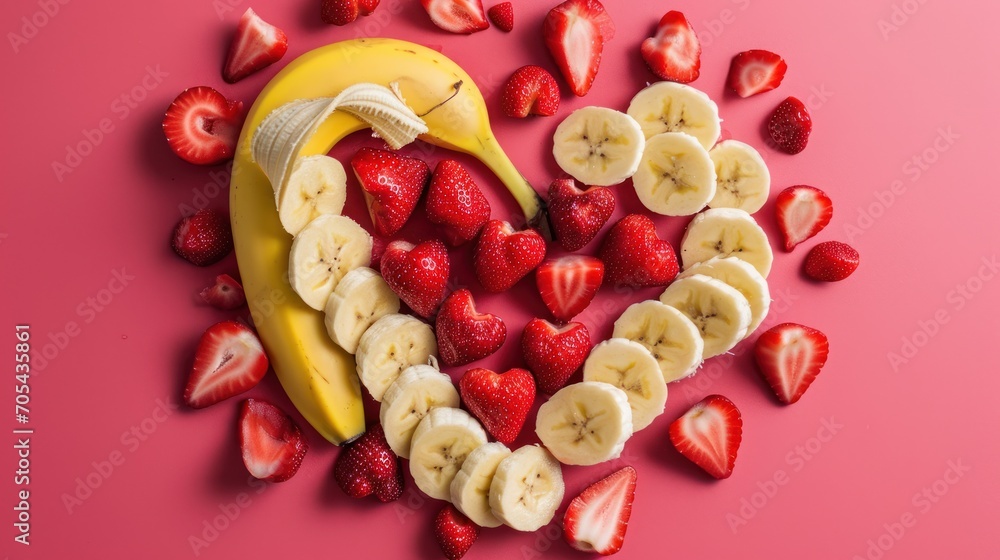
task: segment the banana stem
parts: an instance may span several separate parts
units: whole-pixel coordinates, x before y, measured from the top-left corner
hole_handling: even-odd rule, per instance
[[[552,239],[551,231],[544,203],[532,186],[517,169],[493,137],[483,142],[483,149],[477,155],[486,166],[500,179],[515,198],[522,210],[529,226],[535,228],[547,239]]]

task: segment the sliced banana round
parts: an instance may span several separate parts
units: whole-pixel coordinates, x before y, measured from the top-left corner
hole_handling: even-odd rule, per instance
[[[708,153],[694,137],[684,133],[670,132],[657,135],[647,140],[639,168],[633,177],[633,183],[639,199],[647,209],[662,215],[675,216],[692,215],[703,209],[716,195],[716,168]]]
[[[437,350],[436,338],[430,326],[409,315],[395,313],[384,316],[377,321],[362,335],[357,348],[356,361],[357,372],[362,383],[376,401],[381,401],[387,389],[408,367],[419,364],[427,364],[430,358],[436,356]]]
[[[460,397],[449,375],[439,372],[434,366],[421,364],[407,367],[385,392],[382,398],[380,412],[380,419],[388,444],[395,454],[402,458],[409,458],[411,441],[415,430],[419,423],[431,410],[441,407],[457,408],[460,403]]]
[[[491,484],[499,464],[512,453],[509,448],[499,442],[490,442],[479,447],[471,452],[452,481],[450,488],[451,502],[472,521],[482,527],[498,527],[504,523],[492,513],[489,500]]]
[[[758,328],[768,313],[771,300],[768,283],[764,277],[751,265],[737,257],[729,257],[723,258],[717,257],[707,261],[696,264],[680,274],[678,278],[684,278],[696,274],[700,274],[717,279],[735,288],[748,300],[751,311],[751,320],[746,337]]]
[[[770,191],[770,173],[761,155],[752,146],[736,140],[725,140],[716,145],[709,153],[714,165],[717,178],[717,188],[714,196],[708,204],[712,208],[737,208],[752,214],[760,210],[767,201]]]
[[[317,217],[324,214],[341,215],[346,201],[346,173],[340,161],[325,155],[315,155],[300,158],[295,161],[289,180],[276,194],[276,201],[280,220],[285,230],[293,236],[298,234],[303,228]]]
[[[668,393],[667,386],[657,361],[643,345],[623,338],[612,338],[595,346],[591,351],[583,367],[583,381],[603,382],[616,386],[625,392],[632,412],[633,431],[638,431],[651,424],[654,419],[663,413]]]
[[[457,408],[434,408],[421,420],[413,434],[409,461],[411,474],[418,488],[432,498],[449,501],[451,483],[467,457],[475,449],[487,443],[486,433],[480,424],[465,411]]]
[[[677,309],[691,319],[699,329],[704,341],[704,352],[702,356],[706,359],[727,352],[745,337],[752,318],[751,308],[748,301],[739,291],[719,280],[700,274],[695,274],[675,281],[660,295],[660,301]]]
[[[639,92],[632,100],[627,112],[638,122],[647,139],[665,132],[683,132],[696,137],[704,149],[709,150],[717,141],[721,134],[721,122],[717,105],[703,92],[691,86],[665,81],[652,84]]]
[[[312,309],[323,310],[330,295],[344,276],[353,269],[371,264],[372,236],[349,217],[337,215],[321,215],[314,219],[296,235],[292,244],[289,257],[289,280],[292,288]]]
[[[654,358],[664,381],[669,383],[693,374],[702,363],[704,350],[704,343],[698,327],[685,315],[676,309],[656,300],[650,300],[630,305],[614,324],[613,337],[631,340],[643,346]]]
[[[493,515],[506,525],[516,530],[528,532],[535,531],[551,522],[564,496],[565,488],[560,464],[546,449],[535,445],[528,445],[518,449],[501,461],[497,468],[490,486],[489,501]]]
[[[617,185],[633,175],[636,171],[642,156],[645,139],[637,122],[626,114],[608,108],[598,107],[584,107],[573,112],[560,123],[554,135],[553,154],[559,167],[577,180],[587,185],[606,186]]]
[[[354,354],[357,350],[358,344],[365,331],[380,318],[391,313],[398,313],[400,306],[399,299],[378,272],[368,267],[359,267],[349,272],[341,280],[327,301],[325,309],[325,326],[331,339],[349,353]]]
[[[681,257],[684,269],[716,257],[737,257],[754,266],[761,275],[766,278],[770,271],[773,259],[773,253],[766,234],[749,213],[743,210],[726,208],[712,208],[696,215],[688,225],[681,243]]]
[[[626,393],[618,387],[604,382],[585,381],[567,386],[557,392],[539,408],[536,421],[536,432],[542,443],[560,462],[570,465],[593,465],[619,457],[633,430],[631,409]]]

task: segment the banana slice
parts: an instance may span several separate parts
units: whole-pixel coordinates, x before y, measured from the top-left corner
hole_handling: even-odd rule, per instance
[[[761,275],[766,278],[770,271],[773,259],[773,253],[766,234],[749,213],[739,209],[721,208],[713,208],[696,215],[688,225],[681,243],[681,259],[685,270],[700,262],[716,257],[725,257],[734,256],[754,266]]]
[[[651,424],[654,419],[663,413],[668,393],[666,383],[656,360],[643,345],[623,338],[612,338],[599,344],[593,348],[584,365],[583,374],[583,381],[604,382],[615,386],[625,391],[632,414],[633,431],[638,431]]]
[[[704,351],[704,343],[698,327],[685,315],[676,309],[656,300],[650,300],[630,305],[614,324],[613,337],[626,339],[639,343],[653,356],[664,381],[669,383],[693,374],[701,364]]]
[[[604,382],[585,381],[562,388],[538,409],[536,423],[536,432],[543,444],[560,462],[570,465],[592,465],[619,457],[633,430],[631,410],[626,393],[616,386]]]
[[[395,454],[402,458],[409,458],[412,436],[420,421],[433,409],[441,407],[457,408],[460,403],[460,397],[450,377],[432,366],[420,364],[412,366],[403,371],[384,393],[381,403],[380,419],[388,444]]]
[[[633,177],[634,186],[639,199],[647,209],[662,215],[675,216],[692,215],[703,209],[716,195],[716,167],[708,153],[694,137],[681,132],[669,132],[656,135],[647,140],[639,168]]]
[[[752,315],[749,302],[739,291],[717,279],[699,274],[695,274],[673,282],[660,297],[660,301],[679,310],[692,320],[699,329],[704,341],[704,352],[702,356],[706,359],[727,352],[746,336]]]
[[[665,81],[652,84],[641,91],[633,98],[627,111],[640,125],[644,134],[647,139],[665,132],[683,132],[696,137],[704,149],[709,150],[714,146],[721,134],[721,121],[719,117],[718,106],[704,92],[687,85]]]
[[[760,210],[767,201],[770,190],[770,174],[765,162],[757,150],[747,144],[734,140],[724,140],[708,152],[714,164],[717,180],[717,187],[714,198],[707,204],[712,208],[737,208],[752,214]]]
[[[400,303],[398,297],[375,270],[368,267],[359,267],[346,274],[341,280],[327,301],[325,309],[325,326],[331,339],[349,353],[354,354],[357,350],[359,342],[365,331],[381,317],[399,311]]]
[[[451,502],[472,521],[482,527],[497,527],[503,524],[492,512],[490,504],[490,488],[496,471],[500,463],[511,454],[510,449],[500,442],[489,442],[472,451],[465,460],[461,468],[452,481],[450,488]]]
[[[289,280],[292,288],[312,309],[323,310],[331,294],[344,276],[353,269],[370,264],[372,244],[372,237],[359,225],[349,218],[337,215],[322,215],[313,220],[294,237],[289,256]]]
[[[296,235],[309,223],[317,217],[324,214],[341,214],[346,201],[346,186],[347,176],[341,163],[336,159],[323,155],[316,155],[296,159],[289,180],[276,194],[276,200],[280,221],[285,230],[292,235]]]
[[[410,366],[428,363],[429,359],[437,354],[436,338],[430,326],[409,315],[395,313],[384,316],[375,322],[362,336],[358,345],[356,357],[357,371],[362,383],[376,401],[381,401],[387,389]]]
[[[721,258],[717,257],[704,262],[696,264],[680,274],[678,278],[684,278],[696,274],[700,274],[717,279],[735,288],[748,300],[751,311],[751,320],[746,337],[758,328],[768,313],[771,300],[768,283],[764,277],[752,266],[739,258],[733,257]]]
[[[410,450],[410,472],[418,488],[430,497],[446,501],[450,499],[450,485],[469,454],[477,448],[487,443],[486,433],[480,424],[465,411],[457,408],[434,408],[421,420],[413,434]]]
[[[561,169],[585,185],[609,186],[616,185],[633,175],[637,170],[643,151],[645,140],[638,123],[626,114],[611,109],[599,107],[584,107],[573,112],[558,126],[554,135],[553,155]]]
[[[501,461],[494,474],[489,493],[489,501],[493,515],[506,525],[516,530],[528,532],[535,531],[551,522],[564,496],[565,488],[560,464],[546,449],[535,445],[530,445],[518,449]]]

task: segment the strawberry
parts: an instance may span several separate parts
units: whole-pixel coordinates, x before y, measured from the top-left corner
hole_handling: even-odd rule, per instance
[[[390,237],[394,235],[405,225],[416,206],[427,184],[431,174],[429,167],[422,160],[379,149],[361,148],[352,159],[351,165],[362,188],[376,235]]]
[[[815,329],[794,323],[784,323],[770,329],[757,339],[754,350],[757,365],[763,377],[769,384],[781,402],[791,404],[799,400],[820,372],[828,357],[829,345],[827,337],[821,332]]]
[[[700,64],[701,46],[697,36],[684,14],[678,11],[668,11],[659,22],[654,36],[644,40],[640,49],[642,57],[651,71],[662,79],[682,83],[691,83],[700,76]]]
[[[390,448],[381,425],[377,424],[369,427],[365,433],[357,439],[344,445],[335,461],[334,468],[334,478],[344,493],[353,498],[362,498],[373,495],[381,502],[389,502],[397,500],[403,494],[404,482],[401,461]]]
[[[181,219],[175,227],[172,236],[172,247],[176,254],[195,265],[200,266],[208,266],[221,260],[233,250],[233,240],[228,216],[218,211],[203,208],[193,215]]]
[[[534,375],[538,388],[544,393],[553,394],[564,386],[572,375],[581,367],[589,353],[591,345],[589,332],[584,324],[577,322],[572,322],[560,327],[541,319],[536,318],[531,320],[523,330],[521,342],[524,361]]]
[[[236,309],[242,306],[246,303],[246,299],[244,291],[240,283],[227,274],[217,275],[214,286],[203,289],[200,293],[201,298],[207,303],[212,306],[222,310],[231,310]]]
[[[503,2],[492,7],[488,10],[487,14],[491,22],[504,32],[508,32],[512,31],[514,24],[514,14],[513,7],[511,2]]]
[[[435,537],[445,556],[449,560],[459,560],[471,547],[477,539],[479,535],[480,528],[459,511],[451,504],[446,504],[435,517],[434,533]]]
[[[826,193],[819,189],[810,186],[800,185],[786,188],[778,196],[776,202],[776,212],[780,230],[784,239],[784,246],[786,251],[792,251],[795,246],[814,236],[827,226],[832,218],[833,210],[832,201]]]
[[[486,431],[498,441],[510,446],[522,429],[534,400],[536,391],[533,377],[528,370],[513,368],[503,373],[496,373],[488,369],[476,368],[467,371],[460,380],[459,389],[461,397],[467,409],[481,421]]]
[[[184,90],[173,101],[166,112],[162,124],[163,132],[172,151],[186,161],[194,164],[207,165],[216,164],[232,158],[242,126],[242,102],[229,100],[213,88],[204,85]]]
[[[633,467],[627,466],[589,486],[578,496],[571,501],[564,515],[563,523],[564,535],[568,543],[575,549],[586,552],[595,552],[601,555],[609,555],[617,553],[622,547],[633,505],[637,475]]]
[[[827,241],[814,246],[807,255],[804,264],[804,271],[806,275],[815,280],[829,282],[834,282],[843,280],[850,276],[857,268],[859,264],[859,253],[852,247],[844,243],[836,241]]]
[[[477,312],[472,294],[468,289],[462,289],[452,293],[444,302],[438,314],[435,327],[440,358],[447,366],[460,366],[486,357],[497,351],[503,344],[506,339],[506,328],[502,319],[496,315]]]
[[[497,220],[490,220],[484,227],[479,239],[474,256],[474,263],[476,274],[481,284],[487,291],[496,293],[507,291],[534,269],[544,260],[546,252],[545,241],[537,231],[531,229],[515,232],[508,222]]]
[[[810,114],[804,104],[795,97],[789,97],[778,105],[770,117],[767,125],[769,134],[774,143],[783,151],[789,154],[796,154],[805,149],[812,130],[812,122]]]
[[[745,98],[775,89],[780,85],[787,69],[787,64],[780,56],[772,52],[758,49],[741,52],[734,57],[731,63],[727,81],[727,86],[741,97]]]
[[[250,389],[258,384],[267,372],[269,363],[259,339],[250,328],[236,321],[223,321],[208,328],[203,334],[199,342],[187,384],[183,396],[185,403],[194,408],[204,408]]]
[[[360,16],[367,16],[374,12],[379,4],[379,0],[323,0],[321,7],[321,20],[326,23],[341,26],[346,25],[354,21]]]
[[[584,191],[577,188],[573,179],[557,179],[550,185],[548,195],[548,210],[555,236],[565,250],[574,251],[581,249],[591,241],[608,221],[615,208],[615,197],[611,190],[605,187],[591,187]]]
[[[543,26],[543,34],[546,45],[574,94],[581,97],[586,95],[592,86],[600,65],[604,44],[610,40],[614,27],[603,5],[598,0],[568,0],[554,8],[547,14]]]
[[[447,284],[450,271],[450,260],[445,246],[441,241],[435,240],[427,241],[415,246],[409,242],[397,240],[387,246],[380,263],[380,271],[387,284],[416,314],[426,318],[431,317],[447,295]]]
[[[481,0],[421,0],[421,3],[435,25],[443,30],[459,34],[470,34],[487,29],[489,25]]]
[[[529,115],[552,116],[558,111],[560,100],[560,90],[554,77],[546,69],[533,65],[528,65],[522,67],[514,72],[505,85],[501,99],[501,110],[508,116],[514,118],[524,118]]]
[[[239,440],[243,461],[248,471],[256,478],[273,482],[282,482],[289,479],[297,472],[308,449],[308,443],[299,427],[291,417],[275,405],[265,401],[251,398],[243,401],[239,421]]]
[[[262,20],[252,9],[248,8],[240,19],[234,39],[230,46],[223,72],[224,80],[228,83],[234,83],[270,65],[283,57],[288,48],[287,37],[282,30]]]
[[[431,222],[440,226],[446,242],[452,246],[457,246],[473,240],[488,220],[491,212],[490,204],[472,177],[461,164],[453,160],[442,160],[436,167],[428,189],[426,208],[428,218]]]
[[[584,310],[594,298],[603,281],[604,275],[604,265],[599,259],[588,256],[571,255],[547,261],[540,266],[536,273],[536,283],[543,302],[557,320],[567,322]]]
[[[605,282],[614,286],[648,287],[665,285],[675,278],[680,270],[674,250],[668,242],[659,239],[652,220],[644,215],[631,214],[618,221],[609,232],[602,243],[599,256],[605,265]]]
[[[669,432],[670,439],[676,449],[683,455],[717,479],[728,478],[732,473],[742,437],[742,420],[740,412],[730,400],[720,395],[710,395],[694,406],[670,425]]]

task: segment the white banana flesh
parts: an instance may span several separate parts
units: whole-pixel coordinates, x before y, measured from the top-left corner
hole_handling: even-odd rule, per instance
[[[436,336],[429,325],[409,315],[394,313],[383,316],[364,332],[359,342],[356,357],[357,371],[362,383],[376,401],[381,402],[386,391],[406,369],[413,365],[426,364],[437,355]]]
[[[631,117],[618,111],[601,107],[584,107],[573,112],[560,123],[554,135],[553,155],[561,169],[585,185],[604,186],[617,185],[632,176],[638,168],[643,152],[645,139],[639,126]]]
[[[471,452],[452,481],[450,488],[450,498],[455,507],[480,527],[499,527],[503,522],[493,514],[490,504],[490,488],[496,472],[501,462],[512,454],[510,449],[500,442],[489,442]]]
[[[685,216],[694,214],[703,209],[716,195],[716,167],[708,153],[694,137],[680,132],[670,132],[657,135],[647,140],[641,163],[632,180],[638,197],[646,208],[658,214],[672,216]]]
[[[717,144],[709,153],[714,165],[717,177],[717,188],[714,196],[708,204],[712,208],[736,208],[752,214],[760,210],[767,201],[770,193],[770,174],[766,164],[758,151],[748,144],[734,140],[726,140]]]
[[[665,81],[652,84],[641,91],[633,98],[627,111],[640,125],[647,139],[665,132],[683,132],[695,137],[706,151],[711,149],[717,142],[721,134],[721,121],[716,103],[705,93],[691,86]]]
[[[456,408],[434,408],[421,420],[413,434],[410,450],[410,471],[415,483],[419,489],[432,498],[448,501],[451,495],[450,490],[452,481],[470,453],[487,442],[486,432],[478,422],[463,410]]]
[[[633,431],[638,431],[650,425],[654,419],[663,413],[668,394],[667,385],[656,360],[643,345],[624,338],[612,338],[595,346],[591,351],[583,367],[583,380],[607,383],[617,387],[625,392],[632,412]]]
[[[704,341],[698,328],[685,314],[655,299],[630,305],[614,324],[613,337],[631,340],[643,346],[654,358],[665,382],[672,382],[693,374],[702,363],[704,352]]]
[[[718,257],[696,264],[680,274],[678,278],[684,278],[697,274],[708,276],[724,282],[739,291],[748,301],[751,311],[751,320],[746,337],[751,335],[760,325],[767,316],[771,301],[769,286],[766,280],[753,266],[735,257],[729,257],[723,258]]]
[[[345,205],[347,178],[344,168],[338,160],[324,155],[315,155],[299,158],[295,161],[288,182],[280,192],[276,193],[276,202],[281,223],[285,230],[292,235],[296,235],[308,224],[321,215],[327,214],[340,215]]]
[[[569,385],[561,389],[539,408],[536,421],[536,433],[545,447],[561,462],[568,465],[593,465],[619,457],[633,431],[631,408],[626,393],[616,386],[601,382],[585,381]]]
[[[308,306],[323,311],[329,298],[343,277],[352,270],[370,264],[372,241],[371,235],[349,217],[325,214],[316,218],[300,231],[293,241],[289,256],[289,280],[292,288]]]
[[[380,409],[380,421],[389,446],[397,456],[406,459],[410,458],[410,447],[414,431],[420,422],[431,410],[442,407],[457,408],[460,403],[460,397],[450,377],[430,365],[413,365],[403,371],[384,393]]]
[[[674,281],[660,296],[661,302],[677,309],[688,317],[698,328],[704,341],[704,350],[703,357],[707,359],[729,351],[746,336],[752,315],[749,302],[738,290],[718,280],[704,275],[696,274]]]
[[[764,277],[768,277],[773,261],[773,253],[766,234],[749,213],[743,210],[726,208],[713,208],[700,213],[694,217],[687,227],[680,246],[681,259],[685,270],[696,264],[717,257],[736,257],[752,265]]]
[[[560,464],[547,449],[534,445],[529,445],[518,449],[502,460],[497,468],[490,486],[489,499],[492,513],[506,525],[516,530],[528,532],[537,530],[551,522],[564,496],[565,488]]]
[[[331,339],[349,353],[355,354],[362,336],[377,320],[388,314],[398,313],[400,306],[399,298],[391,289],[379,273],[368,267],[360,267],[346,273],[328,299],[325,308],[325,326]]]

